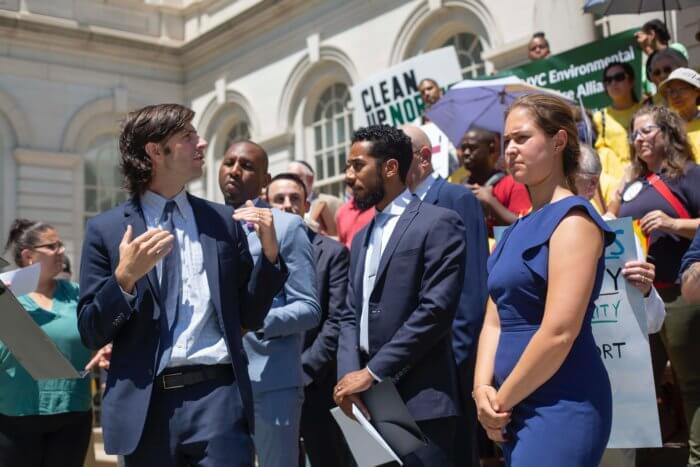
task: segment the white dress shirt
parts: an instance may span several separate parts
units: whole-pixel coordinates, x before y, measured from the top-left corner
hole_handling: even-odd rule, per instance
[[[179,296],[179,308],[174,330],[172,353],[167,367],[198,364],[210,365],[230,362],[231,360],[212,304],[206,270],[204,266],[202,246],[199,241],[199,235],[193,211],[184,190],[173,198],[178,208],[173,213],[175,232],[180,250],[182,281],[182,289]],[[149,190],[140,198],[147,229],[162,227],[161,220],[167,199]],[[162,276],[162,260],[155,265],[159,283]]]

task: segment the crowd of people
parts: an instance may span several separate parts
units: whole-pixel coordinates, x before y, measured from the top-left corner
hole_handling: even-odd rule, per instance
[[[252,141],[235,141],[222,155],[218,180],[225,206],[189,195],[186,184],[201,177],[207,143],[193,126],[194,111],[177,104],[154,104],[127,114],[119,136],[120,166],[130,200],[89,220],[85,228],[79,285],[66,279],[65,248],[56,229],[41,220],[16,219],[9,234],[7,248],[18,267],[41,263],[38,289],[18,300],[76,368],[104,368],[101,422],[106,452],[119,455],[125,466],[246,466],[285,467],[300,465],[351,467],[355,462],[329,409],[337,405],[351,418],[353,405],[368,414],[361,394],[380,381],[391,379],[427,442],[402,460],[406,466],[480,466],[503,456],[507,466],[634,467],[635,450],[606,450],[612,422],[612,395],[608,376],[593,338],[591,319],[604,274],[604,250],[616,237],[604,220],[632,216],[648,241],[648,256],[626,263],[622,276],[643,294],[657,394],[669,372],[679,388],[688,436],[689,466],[700,465],[700,366],[697,360],[700,330],[700,152],[700,75],[689,67],[685,47],[672,43],[663,23],[651,20],[634,36],[647,58],[642,77],[627,63],[611,62],[600,75],[611,105],[593,113],[594,147],[582,143],[575,108],[548,93],[519,97],[507,112],[501,134],[470,127],[453,151],[462,165],[445,179],[433,170],[431,141],[419,126],[367,126],[354,131],[345,172],[347,200],[314,191],[314,168],[299,159],[272,177],[265,148]],[[35,381],[0,342],[0,466],[82,466],[92,427],[91,390],[88,379]],[[427,79],[418,85],[427,109],[443,95],[435,80]],[[536,32],[527,48],[532,61],[550,54],[545,34]],[[497,226],[507,227],[497,244],[492,237]],[[642,80],[643,96],[635,93],[635,80]]]

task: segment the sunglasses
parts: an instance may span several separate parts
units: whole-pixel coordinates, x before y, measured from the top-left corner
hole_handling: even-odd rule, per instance
[[[665,66],[667,67],[653,69],[652,71],[652,75],[656,77],[660,76],[663,73],[667,75],[671,73],[671,72],[675,69],[670,66]]]
[[[56,241],[56,242],[45,244],[37,245],[32,248],[35,250],[41,248],[45,248],[53,252],[57,251],[64,247],[64,244],[60,241]]]
[[[613,81],[617,82],[621,82],[625,80],[627,78],[627,74],[624,72],[619,72],[617,73],[612,75],[608,75],[604,77],[604,81],[607,85],[608,84],[612,83]]]

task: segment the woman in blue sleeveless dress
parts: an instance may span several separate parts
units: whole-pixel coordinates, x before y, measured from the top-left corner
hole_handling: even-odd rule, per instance
[[[612,404],[610,383],[592,335],[591,320],[604,272],[604,247],[613,241],[614,235],[587,200],[574,195],[573,178],[578,167],[579,148],[575,124],[569,106],[558,98],[546,95],[530,95],[517,99],[508,111],[504,135],[506,161],[514,178],[528,187],[534,210],[506,230],[488,262],[490,300],[479,343],[473,393],[480,420],[490,438],[502,444],[507,467],[597,467],[610,435]]]

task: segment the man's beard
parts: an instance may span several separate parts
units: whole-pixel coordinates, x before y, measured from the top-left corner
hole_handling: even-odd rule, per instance
[[[366,194],[364,197],[360,197],[355,193],[353,193],[355,204],[361,211],[364,211],[375,206],[377,204],[385,197],[385,191],[381,175],[378,175],[374,187],[368,189]]]

